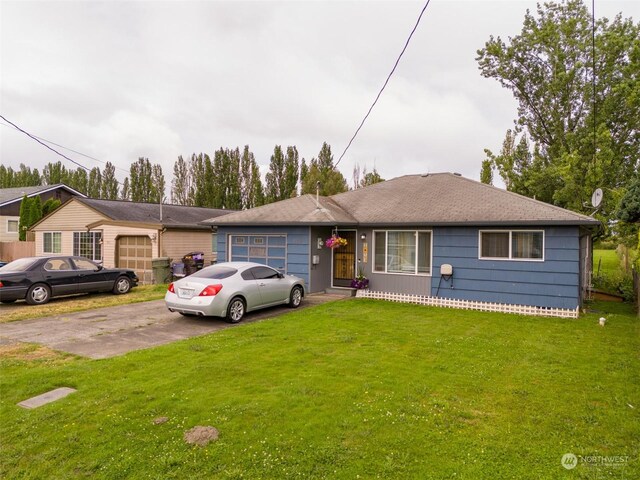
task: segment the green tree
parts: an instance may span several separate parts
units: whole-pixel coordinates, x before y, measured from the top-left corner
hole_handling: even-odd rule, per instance
[[[174,165],[171,192],[171,203],[179,205],[192,205],[192,198],[190,197],[191,187],[191,177],[189,173],[189,168],[188,164],[184,159],[180,155]]]
[[[42,216],[44,217],[51,213],[61,206],[61,201],[58,199],[51,198],[44,202],[42,206]]]
[[[164,176],[163,171],[160,164],[155,164],[152,166],[151,177],[151,189],[149,198],[148,202],[157,203],[164,202],[165,196],[166,183]]]
[[[131,200],[130,182],[128,177],[125,177],[120,194],[120,199],[123,200]]]
[[[241,197],[242,209],[247,209],[262,205],[264,202],[264,195],[259,168],[255,160],[254,154],[250,150],[248,145],[246,145],[241,156],[240,167],[241,193]]]
[[[51,162],[46,165],[43,170],[42,178],[44,185],[53,185],[63,183],[69,185],[71,184],[70,176],[69,172],[60,160],[57,162],[51,163]]]
[[[86,193],[88,197],[93,198],[100,198],[102,186],[102,175],[99,167],[93,167],[89,173],[87,184]]]
[[[111,162],[107,162],[103,171],[100,195],[102,199],[114,200],[118,199],[118,181],[115,175],[115,166]]]
[[[507,133],[509,147],[492,160],[509,190],[531,196],[572,210],[586,212],[589,198],[596,186],[614,190],[623,188],[640,165],[640,137],[636,134],[640,128],[640,27],[619,15],[612,21],[602,18],[595,21],[595,58],[592,54],[591,16],[586,6],[579,0],[568,0],[561,3],[547,3],[538,6],[535,16],[527,10],[521,33],[505,42],[499,37],[491,37],[476,57],[483,77],[495,79],[512,92],[518,104],[515,132]],[[611,218],[617,195],[609,195],[605,200],[602,211],[605,218]],[[520,133],[528,137],[527,155],[523,155],[524,149],[516,153]],[[597,147],[594,151],[594,130]]]
[[[68,180],[69,178],[69,186],[87,195],[88,189],[88,179],[87,172],[84,168],[79,168],[74,171],[69,171]]]
[[[42,204],[39,194],[30,199],[28,209],[28,223],[27,228],[29,228],[39,221],[43,215]]]
[[[327,196],[348,191],[347,181],[339,171],[334,168],[333,159],[330,146],[324,142],[317,159],[313,158],[310,163],[303,182],[302,189],[302,194],[315,194],[318,181],[320,184],[320,195]]]
[[[30,207],[30,199],[24,194],[20,205],[19,216],[19,241],[26,241],[26,231],[28,227],[29,223]]]
[[[266,202],[270,203],[285,199],[284,193],[285,158],[280,144],[274,147],[274,152],[270,159],[269,170],[265,177],[266,185]]]
[[[131,200],[135,202],[140,202],[159,203],[164,194],[165,186],[165,182],[161,167],[158,163],[152,165],[148,158],[140,157],[137,162],[133,163],[130,168],[129,187]]]
[[[284,167],[284,173],[282,187],[282,194],[283,198],[289,198],[297,196],[298,191],[299,173],[299,155],[296,146],[288,146],[287,148]]]
[[[620,201],[617,214],[618,218],[622,221],[628,223],[640,223],[640,174],[637,174],[634,179],[630,182],[626,191]]]
[[[485,184],[489,185],[493,185],[493,171],[492,164],[491,160],[487,159],[482,162],[482,165],[480,175],[480,181]]]

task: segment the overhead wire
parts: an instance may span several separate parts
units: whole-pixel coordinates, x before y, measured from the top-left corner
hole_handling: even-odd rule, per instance
[[[104,164],[109,163],[102,160],[73,149],[44,138],[36,135],[25,132],[23,129],[19,128],[14,124],[10,122],[4,117],[1,114],[0,116],[3,120],[9,124],[0,123],[0,125],[13,128],[23,133],[25,133],[32,138],[47,143],[64,149],[87,158]],[[126,173],[128,175],[129,171],[120,167],[114,165],[114,168]],[[84,170],[89,170],[88,168],[83,166]],[[73,162],[74,161],[68,158],[67,159]]]
[[[427,0],[419,15],[417,20],[412,30],[407,39],[403,48],[395,62],[393,67],[386,79],[383,85],[369,109],[358,127],[334,166],[335,169],[346,153],[366,121],[394,73],[413,36],[421,20],[426,9],[430,3],[430,0]]]

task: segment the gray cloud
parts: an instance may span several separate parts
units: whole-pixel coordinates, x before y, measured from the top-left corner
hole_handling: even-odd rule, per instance
[[[126,168],[141,155],[161,164],[169,178],[176,156],[249,144],[265,170],[275,144],[295,145],[306,160],[317,155],[323,140],[331,143],[336,161],[378,92],[417,17],[422,4],[413,2],[228,2],[59,1],[43,2],[1,1],[0,6],[0,112],[32,133]],[[515,115],[515,102],[496,82],[481,78],[474,58],[491,33],[505,37],[519,33],[526,8],[536,8],[533,1],[433,1],[385,93],[339,168],[348,178],[355,163],[377,168],[384,177],[428,171],[456,171],[477,179],[484,147],[498,148]],[[8,127],[0,127],[0,160],[16,169],[21,162],[38,168],[59,158]],[[639,2],[597,1],[597,14],[611,16],[616,12],[636,18],[640,15]],[[102,166],[82,157],[73,157],[90,167]]]

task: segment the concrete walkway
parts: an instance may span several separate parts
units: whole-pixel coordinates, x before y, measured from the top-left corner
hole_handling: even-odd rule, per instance
[[[217,331],[223,329],[274,317],[293,310],[287,307],[275,307],[247,314],[241,323],[234,325],[226,323],[223,319],[211,317],[187,317],[167,311],[164,300],[103,308],[57,316],[32,319],[0,324],[0,345],[21,342],[37,343],[58,350],[95,359],[112,357],[136,350],[148,348]],[[310,294],[305,297],[300,308],[343,299],[344,296],[333,294]]]

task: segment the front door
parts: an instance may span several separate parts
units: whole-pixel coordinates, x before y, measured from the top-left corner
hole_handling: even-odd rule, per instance
[[[356,231],[345,231],[339,230],[337,233],[338,236],[347,240],[347,245],[338,247],[332,250],[333,262],[333,287],[351,287],[351,281],[355,278],[356,258]]]

